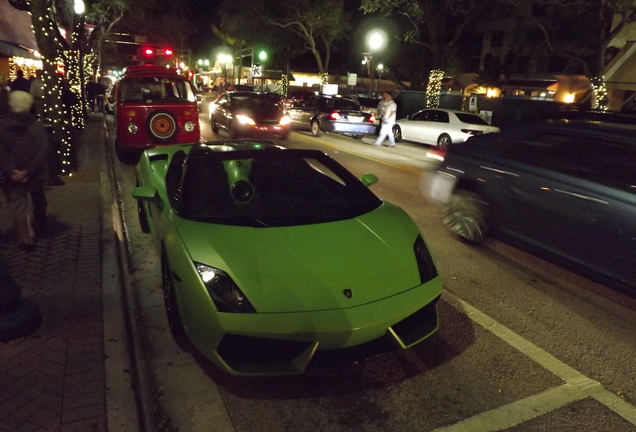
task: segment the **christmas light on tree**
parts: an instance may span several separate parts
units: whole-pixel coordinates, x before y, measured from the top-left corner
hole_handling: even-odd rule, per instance
[[[431,70],[429,77],[429,81],[426,92],[427,108],[435,108],[439,107],[440,100],[441,86],[444,75],[444,70]]]
[[[282,93],[283,97],[287,98],[288,96],[288,92],[289,86],[288,82],[289,82],[287,74],[282,74],[281,78],[282,84]]]
[[[605,111],[608,110],[609,100],[608,92],[603,77],[593,77],[590,81],[594,96],[595,96],[593,103],[593,109],[597,109]]]

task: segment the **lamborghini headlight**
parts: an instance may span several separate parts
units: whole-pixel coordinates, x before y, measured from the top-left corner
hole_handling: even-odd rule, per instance
[[[423,284],[435,278],[438,274],[433,259],[421,235],[418,235],[414,245],[414,251],[422,285]]]
[[[230,277],[223,271],[205,264],[195,263],[196,268],[206,287],[219,312],[240,313],[254,313],[256,312],[246,297]]]
[[[239,114],[240,115],[236,115],[236,119],[241,123],[244,124],[255,125],[255,121],[251,118],[247,116]]]

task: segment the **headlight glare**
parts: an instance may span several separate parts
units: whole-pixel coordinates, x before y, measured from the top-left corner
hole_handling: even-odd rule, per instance
[[[281,119],[279,123],[283,126],[287,125],[291,123],[291,120],[289,116],[288,115],[284,115]]]
[[[244,124],[255,125],[255,121],[251,118],[247,116],[238,114],[236,117],[236,118],[240,123]]]
[[[186,121],[184,124],[184,129],[186,132],[190,132],[194,131],[195,127],[195,126],[194,122],[190,121]]]
[[[249,301],[238,287],[228,275],[222,270],[204,264],[194,263],[198,272],[219,312],[238,313],[256,313]]]

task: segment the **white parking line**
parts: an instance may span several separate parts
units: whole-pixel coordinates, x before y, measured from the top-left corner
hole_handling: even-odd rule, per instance
[[[529,341],[525,339],[474,307],[445,290],[444,299],[462,310],[469,318],[543,367],[564,380],[566,384],[526,398],[521,400],[472,417],[450,426],[439,428],[433,432],[485,432],[505,429],[540,416],[578,400],[593,398],[631,423],[636,425],[636,408],[619,397],[608,391],[598,382],[587,377]]]

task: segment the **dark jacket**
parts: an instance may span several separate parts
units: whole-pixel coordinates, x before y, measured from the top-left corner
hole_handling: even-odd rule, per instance
[[[10,112],[10,109],[8,103],[8,96],[9,92],[6,88],[2,87],[0,87],[0,116],[6,114]]]
[[[0,116],[0,172],[7,172],[15,169],[29,172],[29,180],[48,180],[48,162],[47,158],[49,142],[47,133],[43,125],[31,113],[9,113]]]

